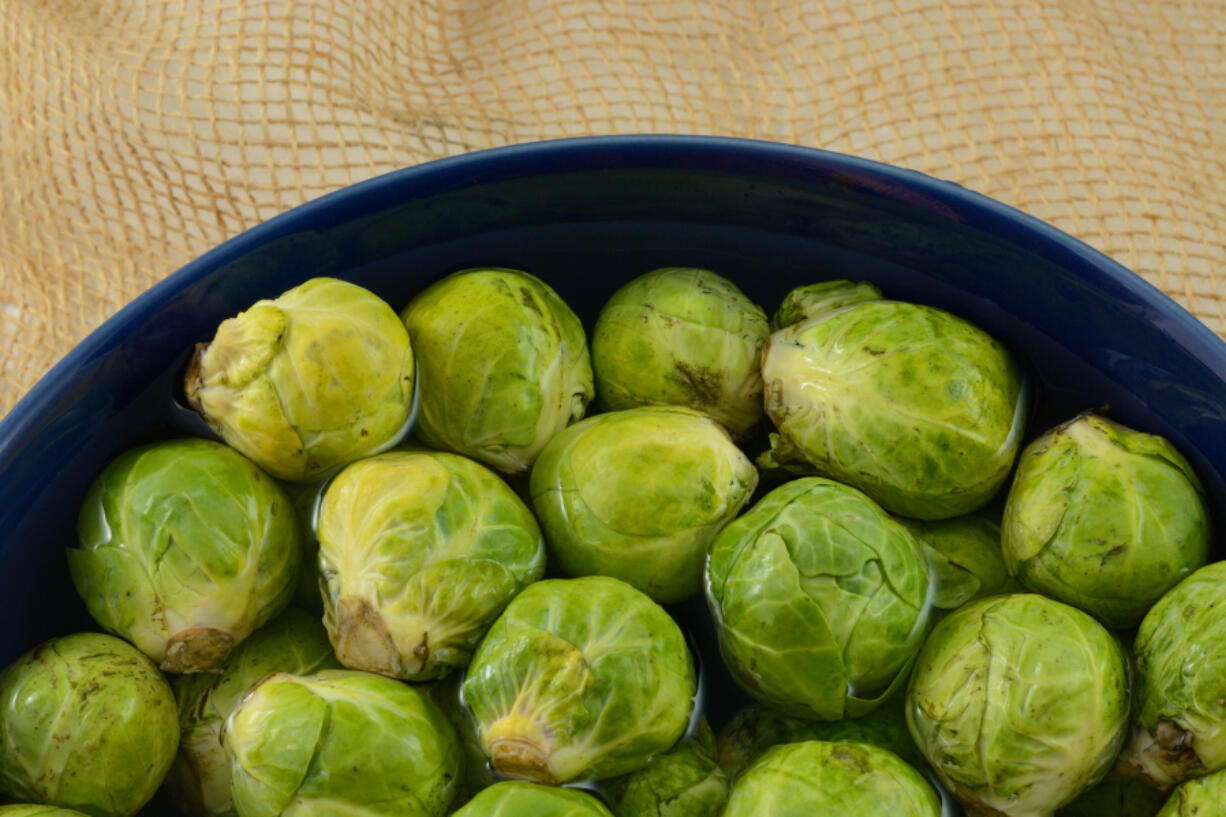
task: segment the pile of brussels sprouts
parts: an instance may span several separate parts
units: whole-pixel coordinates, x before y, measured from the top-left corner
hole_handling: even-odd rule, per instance
[[[188,367],[184,393],[221,439],[168,439],[122,453],[97,476],[79,512],[79,540],[66,552],[72,580],[101,631],[62,635],[36,647],[0,673],[0,792],[12,802],[0,815],[134,815],[164,786],[185,815],[420,815],[424,817],[727,817],[807,815],[938,817],[958,803],[973,817],[1226,815],[1226,561],[1212,564],[1205,494],[1188,462],[1165,440],[1088,411],[1025,442],[1030,388],[1018,360],[983,330],[940,309],[887,299],[873,284],[829,280],[792,291],[771,320],[733,284],[707,270],[668,267],[639,276],[611,296],[590,333],[547,283],[516,269],[472,269],[448,275],[417,294],[399,315],[371,292],[335,279],[314,279],[223,322]],[[700,666],[677,612],[704,601],[723,661]],[[705,692],[699,676],[725,673],[756,702],[746,708]]]

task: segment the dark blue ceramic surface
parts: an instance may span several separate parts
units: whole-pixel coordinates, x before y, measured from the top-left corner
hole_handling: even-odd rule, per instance
[[[75,512],[88,484],[113,455],[147,439],[196,431],[196,419],[175,404],[175,385],[192,344],[209,339],[220,320],[316,275],[340,276],[372,289],[398,309],[423,285],[455,269],[484,264],[525,268],[548,280],[588,324],[620,282],[664,265],[704,266],[731,278],[770,313],[791,286],[836,277],[873,280],[893,297],[936,305],[972,319],[1002,340],[1031,365],[1038,387],[1032,435],[1082,409],[1107,405],[1119,421],[1168,436],[1195,465],[1218,510],[1226,497],[1226,344],[1172,301],[1115,262],[1038,220],[952,184],[868,161],[794,146],[729,139],[660,136],[592,138],[514,146],[456,157],[396,172],[313,201],[246,232],[179,270],[112,318],[57,365],[0,425],[0,597],[5,599],[7,625],[0,634],[0,664],[52,634],[92,627],[69,583],[63,551],[74,538]]]

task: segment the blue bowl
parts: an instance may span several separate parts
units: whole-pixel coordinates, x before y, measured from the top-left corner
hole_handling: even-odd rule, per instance
[[[956,185],[861,159],[781,144],[706,137],[634,136],[566,140],[501,148],[428,163],[373,179],[305,204],[240,235],[179,270],[110,319],[60,362],[0,424],[0,593],[9,625],[0,632],[0,665],[52,634],[94,628],[69,581],[64,552],[75,536],[75,514],[87,487],[106,462],[123,450],[151,439],[202,432],[200,420],[181,405],[177,384],[192,344],[209,339],[220,320],[320,274],[342,277],[372,289],[398,309],[429,281],[466,266],[493,265],[528,269],[548,281],[590,326],[604,300],[627,279],[661,265],[705,266],[731,278],[770,312],[792,286],[837,277],[873,280],[890,296],[943,307],[983,326],[1029,363],[1039,388],[1031,435],[1088,408],[1107,406],[1120,422],[1169,437],[1195,466],[1217,509],[1226,497],[1226,344],[1164,295],[1112,260],[1042,222]]]

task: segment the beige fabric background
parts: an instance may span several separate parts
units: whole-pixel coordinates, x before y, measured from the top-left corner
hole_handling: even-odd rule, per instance
[[[1226,0],[386,0],[0,0],[0,416],[79,339],[125,303],[199,253],[265,218],[342,185],[431,158],[516,142],[573,135],[645,132],[706,133],[764,138],[849,152],[949,178],[1032,213],[1100,248],[1166,291],[1219,333],[1226,333]]]

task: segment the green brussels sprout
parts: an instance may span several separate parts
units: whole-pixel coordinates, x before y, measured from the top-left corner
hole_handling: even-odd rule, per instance
[[[693,736],[682,741],[668,751],[654,756],[643,769],[609,782],[604,791],[615,817],[717,817],[727,800],[729,785],[728,778],[715,760],[716,747],[714,736],[704,718]]]
[[[1207,560],[1210,540],[1208,513],[1200,484],[1187,461],[1162,437],[1135,431],[1088,412],[1046,433],[1023,450],[1006,504],[1002,524],[1002,546],[1007,567],[1029,589],[1084,609],[1114,628],[1134,627],[1163,594]]]
[[[218,673],[202,673],[177,677],[172,684],[177,702],[181,737],[177,757],[165,781],[180,811],[195,817],[210,815],[236,815],[231,795],[230,765],[221,741],[221,726],[247,689],[269,674],[276,672],[307,674],[340,666],[333,653],[325,630],[318,620],[302,610],[291,608],[253,634],[233,651]]]
[[[1226,772],[1218,772],[1205,777],[1188,781],[1179,786],[1169,798],[1157,817],[1226,817]]]
[[[105,630],[128,639],[169,673],[208,671],[224,661],[230,650],[289,604],[301,561],[300,531],[290,501],[278,485],[243,456],[222,444],[202,439],[180,439],[151,444],[125,452],[107,466],[88,491],[78,517],[79,547],[67,550],[68,564],[76,587],[92,616]]]
[[[715,419],[736,436],[746,433],[762,416],[761,348],[770,332],[765,313],[728,280],[705,269],[669,267],[647,272],[618,289],[600,312],[592,334],[592,360],[598,399],[607,410],[620,410],[646,405],[680,405],[692,407]]]
[[[599,577],[546,580],[528,586],[505,610],[477,648],[463,685],[463,696],[494,770],[503,775],[552,785],[579,779],[601,779],[629,773],[645,766],[652,755],[670,748],[684,734],[697,690],[695,670],[684,635],[670,616],[647,596],[615,578]]]
[[[607,808],[591,794],[576,789],[558,788],[521,781],[505,781],[494,785],[482,791],[462,808],[454,813],[453,817],[612,817]]]
[[[81,812],[57,807],[38,804],[12,804],[0,806],[0,817],[87,817]]]
[[[813,314],[807,320],[782,328],[769,337],[762,354],[766,412],[780,432],[771,437],[772,449],[758,462],[767,468],[792,460],[807,461],[817,472],[861,489],[892,513],[920,519],[941,519],[965,514],[985,504],[1006,479],[1017,452],[1026,415],[1022,371],[1009,353],[989,335],[969,323],[942,310],[904,302],[850,299],[854,302]],[[830,303],[839,303],[831,293],[825,293]]]
[[[435,678],[466,665],[482,634],[519,590],[542,576],[545,565],[545,546],[538,526],[528,507],[496,474],[475,462],[455,454],[421,451],[394,451],[356,462],[342,470],[327,487],[317,516],[321,566],[324,583],[324,621],[339,659],[345,666],[415,681]]]
[[[734,679],[749,693],[770,706],[806,719],[836,720],[864,715],[904,683],[906,671],[922,640],[929,613],[927,602],[929,572],[922,550],[910,533],[862,492],[824,478],[810,477],[788,482],[768,493],[748,512],[724,528],[712,544],[707,564],[706,590],[723,658]]]
[[[921,775],[891,752],[872,745],[852,742],[809,741],[778,746],[769,750],[750,766],[733,784],[723,817],[811,817],[815,815],[854,815],[858,817],[941,817],[942,807],[939,795]]]
[[[849,742],[870,744],[892,752],[913,767],[922,768],[926,763],[911,737],[906,724],[901,698],[896,698],[860,718],[835,721],[811,721],[793,717],[757,704],[738,710],[720,732],[717,741],[717,761],[729,778],[737,777],[767,750],[777,745],[806,741]]]
[[[400,313],[418,356],[421,382],[420,416],[414,433],[428,446],[465,454],[510,475],[527,471],[550,439],[569,424],[581,418],[594,394],[593,376],[584,330],[578,318],[546,283],[523,271],[494,268],[463,270],[438,281],[419,294]]]
[[[19,800],[28,800],[73,809],[95,817],[130,817],[152,798],[173,761],[179,737],[174,698],[170,686],[147,657],[122,640],[99,633],[80,633],[50,639],[22,656],[0,674],[0,794]]]
[[[771,326],[773,330],[778,330],[804,321],[817,315],[865,301],[882,300],[883,296],[879,288],[869,282],[853,282],[842,280],[835,280],[797,287],[787,294],[772,319]]]
[[[632,409],[593,416],[575,424],[555,437],[541,454],[532,472],[529,491],[552,553],[562,571],[571,576],[606,575],[623,580],[662,603],[680,602],[699,592],[707,548],[716,535],[748,502],[757,483],[757,471],[720,425],[697,411],[675,405]]]
[[[248,690],[223,724],[222,739],[230,760],[234,804],[241,817],[272,817],[286,813],[306,817],[343,814],[353,817],[393,816],[438,817],[446,813],[457,791],[463,759],[455,731],[441,711],[421,691],[393,679],[353,670],[324,670],[308,677],[275,672]]]
[[[899,518],[926,551],[933,582],[932,605],[940,611],[953,610],[970,601],[985,596],[1023,591],[1021,585],[1008,574],[1002,553],[999,527],[987,519],[973,515],[942,520],[922,521]]]
[[[1100,782],[1090,787],[1067,805],[1056,812],[1056,817],[1156,817],[1168,798],[1166,794],[1137,779],[1125,777],[1113,771]]]
[[[934,627],[916,662],[907,695],[907,721],[914,740],[950,791],[971,813],[1007,817],[1046,817],[1105,776],[1125,737],[1129,713],[1129,673],[1123,649],[1100,623],[1080,610],[1038,595],[1014,594],[977,599],[953,612]]]
[[[186,397],[225,441],[277,478],[310,482],[351,461],[394,445],[407,430],[414,393],[414,357],[407,332],[390,306],[368,290],[335,278],[314,278],[272,300],[261,300],[234,318],[223,321],[211,343],[200,345],[186,375]]]
[[[1121,759],[1121,770],[1142,776],[1164,790],[1180,782],[1226,768],[1226,648],[1226,562],[1215,562],[1194,572],[1159,600],[1143,619],[1134,641],[1136,707],[1131,742]]]

